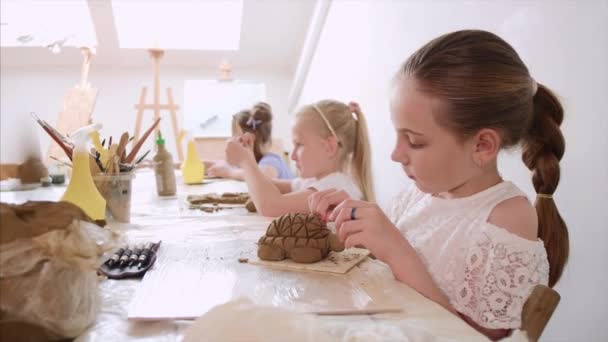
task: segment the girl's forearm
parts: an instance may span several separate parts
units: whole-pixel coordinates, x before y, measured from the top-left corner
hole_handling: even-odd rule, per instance
[[[228,178],[234,179],[237,180],[241,180],[241,181],[245,180],[245,178],[243,170],[239,168],[231,168],[229,172]]]
[[[391,269],[396,279],[406,284],[424,296],[439,304],[454,314],[459,315],[452,306],[447,297],[435,283],[426,267],[412,246],[404,239],[402,245],[399,249],[399,253],[395,254],[393,258],[386,261]]]
[[[275,202],[280,201],[281,193],[277,187],[273,184],[272,180],[266,177],[256,163],[247,163],[240,168],[247,184],[249,193],[259,212],[263,214],[269,207],[273,206]]]

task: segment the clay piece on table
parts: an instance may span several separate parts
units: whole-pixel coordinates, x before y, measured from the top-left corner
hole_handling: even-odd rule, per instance
[[[344,245],[338,240],[337,236],[328,229],[324,221],[317,215],[297,213],[291,213],[279,217],[273,220],[268,227],[265,235],[260,238],[258,242],[258,257],[263,260],[272,261],[279,261],[288,258],[299,263],[312,263],[320,261],[327,257],[331,251],[339,252],[344,250]]]
[[[248,211],[249,212],[253,213],[257,211],[257,210],[254,203],[250,198],[245,204],[245,207]]]
[[[42,177],[46,177],[48,175],[48,171],[40,159],[32,157],[29,158],[23,163],[18,166],[18,176],[22,184],[39,183]]]
[[[245,204],[249,199],[249,193],[232,193],[228,192],[220,195],[216,193],[211,193],[203,195],[188,195],[187,200],[191,205],[204,204]]]
[[[189,195],[187,199],[190,209],[198,209],[209,213],[213,213],[226,208],[219,205],[245,205],[247,209],[251,212],[255,212],[255,206],[253,206],[253,211],[250,208],[253,204],[250,199],[248,193],[238,192],[227,192],[220,195],[216,193],[212,193],[201,195]],[[251,201],[251,205],[247,203]]]

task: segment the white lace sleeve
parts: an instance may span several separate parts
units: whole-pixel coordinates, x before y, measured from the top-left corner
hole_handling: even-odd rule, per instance
[[[549,266],[543,243],[539,240],[535,241],[526,240],[498,227],[489,224],[466,254],[464,270],[460,277],[456,276],[453,291],[449,297],[456,310],[466,315],[482,327],[493,329],[512,329],[521,327],[521,316],[524,303],[536,285],[548,283]]]

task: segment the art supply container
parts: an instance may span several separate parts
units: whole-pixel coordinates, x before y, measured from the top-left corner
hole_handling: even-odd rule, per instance
[[[97,188],[106,201],[106,217],[110,216],[115,220],[119,222],[130,223],[130,217],[132,190],[132,180],[136,177],[133,172],[112,175],[100,174],[93,176],[93,179]]]

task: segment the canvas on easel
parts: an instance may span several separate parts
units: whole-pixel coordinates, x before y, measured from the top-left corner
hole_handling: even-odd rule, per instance
[[[60,113],[55,128],[64,135],[67,135],[79,128],[89,124],[91,121],[91,116],[95,106],[98,90],[92,87],[88,80],[88,74],[92,58],[92,53],[89,48],[83,47],[81,51],[83,55],[83,62],[81,70],[81,76],[79,84],[69,89],[65,95],[63,101],[63,107]],[[48,155],[49,159],[52,157],[62,160],[67,159],[66,155],[59,146],[59,145],[52,141],[48,150]]]
[[[159,78],[160,60],[164,55],[164,51],[159,49],[149,49],[150,56],[154,59],[154,95],[152,104],[146,104],[147,87],[143,87],[140,96],[139,103],[134,106],[137,112],[134,134],[134,139],[133,144],[135,145],[139,138],[143,116],[143,112],[147,109],[154,110],[154,122],[160,117],[160,110],[168,110],[171,115],[171,121],[179,161],[183,161],[183,151],[180,143],[179,142],[179,132],[176,112],[180,107],[174,103],[171,86],[166,89],[168,104],[160,104],[160,82]],[[158,136],[160,128],[158,125],[155,130],[155,136]]]

